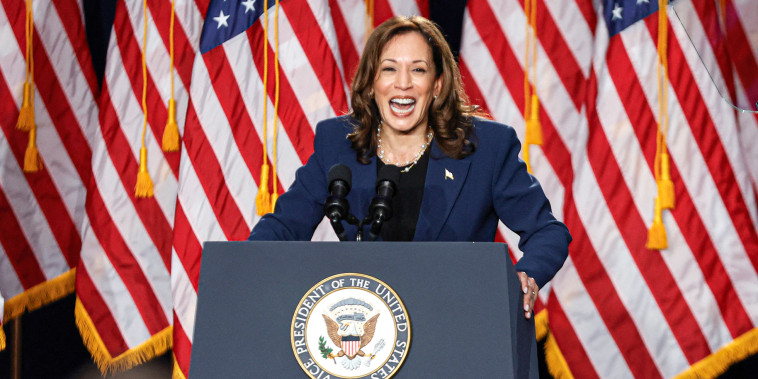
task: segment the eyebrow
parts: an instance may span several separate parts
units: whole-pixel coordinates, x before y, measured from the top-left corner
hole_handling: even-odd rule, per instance
[[[420,59],[410,62],[413,63],[424,63],[428,65],[429,64],[426,60]],[[388,61],[395,63],[397,63],[397,60],[390,58],[386,58],[381,61],[381,62]]]

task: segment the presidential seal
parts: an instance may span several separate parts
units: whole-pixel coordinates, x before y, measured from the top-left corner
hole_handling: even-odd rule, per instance
[[[300,366],[311,378],[320,379],[334,378],[369,379],[389,378],[395,374],[404,361],[410,344],[411,330],[405,306],[395,292],[385,283],[368,275],[353,273],[345,273],[326,278],[310,289],[301,300],[295,311],[291,326],[291,339],[293,351]]]

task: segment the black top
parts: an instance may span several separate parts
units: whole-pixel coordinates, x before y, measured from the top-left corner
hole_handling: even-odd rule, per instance
[[[383,241],[412,241],[415,233],[416,225],[419,216],[424,189],[426,175],[430,152],[428,147],[417,163],[406,172],[401,172],[408,166],[398,167],[389,164],[389,166],[397,169],[400,173],[400,178],[398,184],[396,193],[392,200],[392,217],[383,224],[380,234]],[[377,172],[386,164],[377,158]]]

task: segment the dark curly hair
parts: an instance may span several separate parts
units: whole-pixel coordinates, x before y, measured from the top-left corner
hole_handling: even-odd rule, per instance
[[[435,78],[442,78],[442,87],[438,97],[433,100],[429,112],[429,125],[433,129],[436,143],[447,156],[458,159],[463,158],[473,153],[476,147],[475,143],[469,138],[472,132],[472,116],[486,116],[477,111],[477,107],[471,105],[463,87],[459,69],[451,50],[437,26],[427,19],[419,16],[394,17],[379,25],[369,37],[359,63],[351,88],[351,115],[357,123],[353,131],[348,137],[359,161],[366,164],[375,153],[378,139],[374,130],[381,118],[377,105],[371,95],[378,68],[381,54],[386,45],[396,36],[413,32],[421,34],[432,50]]]

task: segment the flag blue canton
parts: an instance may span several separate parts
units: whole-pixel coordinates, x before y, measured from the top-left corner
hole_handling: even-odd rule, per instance
[[[603,0],[603,16],[607,25],[610,37],[619,33],[636,22],[654,13],[658,10],[658,0]]]
[[[248,29],[263,13],[265,0],[212,0],[209,6],[204,23],[200,41],[200,52],[205,53]],[[269,0],[266,9],[267,9],[275,4],[275,0]]]

